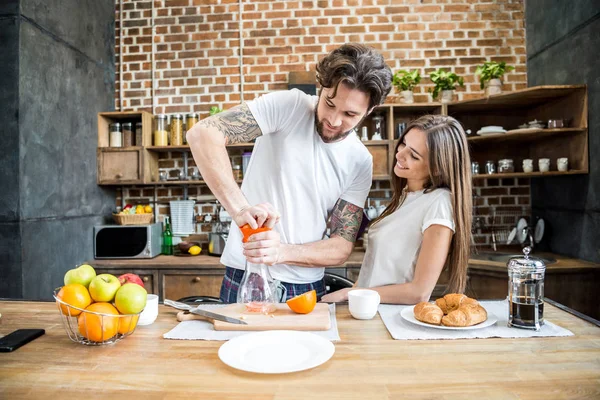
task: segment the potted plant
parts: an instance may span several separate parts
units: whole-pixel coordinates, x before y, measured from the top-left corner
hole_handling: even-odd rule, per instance
[[[499,63],[494,61],[489,61],[477,67],[475,74],[480,76],[480,89],[486,89],[486,95],[498,94],[502,92],[502,84],[501,79],[504,74],[515,69],[511,66],[507,66],[505,62],[503,61]]]
[[[223,110],[216,106],[212,106],[209,111],[209,116],[212,116],[219,113],[223,111]]]
[[[462,87],[464,86],[464,82],[463,78],[452,72],[445,71],[445,70],[441,68],[430,74],[430,78],[432,82],[435,85],[432,94],[433,99],[436,99],[441,90],[442,96],[441,103],[447,103],[452,101],[453,94],[457,83],[459,85]]]
[[[410,72],[406,70],[399,70],[394,74],[392,83],[395,87],[397,91],[402,97],[405,103],[414,103],[413,89],[420,82],[421,78],[420,74],[418,70],[414,70]]]

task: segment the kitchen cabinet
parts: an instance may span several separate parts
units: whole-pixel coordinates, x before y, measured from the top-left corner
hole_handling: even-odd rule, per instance
[[[527,177],[576,174],[587,174],[589,170],[588,149],[588,125],[587,90],[585,85],[574,85],[570,86],[540,86],[481,98],[450,103],[447,107],[447,113],[461,122],[465,128],[471,130],[472,134],[468,139],[471,150],[471,158],[483,167],[489,159],[497,164],[499,159],[513,159],[514,173],[505,173],[485,174],[484,168],[480,168],[480,174],[474,175],[474,179],[505,177]],[[567,119],[568,127],[552,129],[518,129],[519,125],[525,124],[530,121],[537,120],[547,123],[551,119]],[[480,128],[490,125],[501,126],[508,132],[497,134],[490,134],[479,136],[475,134]],[[560,157],[569,157],[569,170],[564,172],[557,170],[556,160]],[[539,172],[537,162],[541,158],[550,158],[550,172]],[[535,171],[527,173],[523,172],[522,163],[523,159],[533,159]]]
[[[214,268],[216,269],[161,271],[160,276],[162,298],[176,300],[190,296],[206,296],[219,297],[221,285],[224,274],[224,268]]]
[[[104,185],[146,184],[157,180],[158,172],[158,154],[148,151],[147,147],[152,144],[152,114],[142,111],[140,112],[108,112],[98,113],[97,184]],[[141,142],[129,147],[109,147],[109,125],[116,122],[131,122],[135,130],[136,122],[142,122]]]

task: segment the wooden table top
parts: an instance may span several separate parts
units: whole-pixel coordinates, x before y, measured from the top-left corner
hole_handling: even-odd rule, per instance
[[[545,318],[573,332],[576,336],[564,337],[513,339],[477,339],[404,341],[392,339],[379,316],[367,321],[353,320],[345,304],[337,307],[337,319],[341,342],[335,342],[335,354],[327,363],[310,370],[282,375],[261,375],[236,370],[221,362],[217,353],[223,341],[167,340],[161,337],[176,325],[176,310],[161,305],[159,317],[154,324],[137,328],[133,335],[113,345],[103,346],[86,346],[69,341],[54,303],[15,301],[0,301],[0,336],[19,328],[45,328],[45,335],[11,353],[0,353],[0,399],[40,399],[49,400],[70,398],[135,399],[193,398],[262,399],[300,398],[386,399],[390,398],[429,399],[473,398],[478,399],[553,399],[600,398],[600,332],[599,328],[551,305],[546,305]]]

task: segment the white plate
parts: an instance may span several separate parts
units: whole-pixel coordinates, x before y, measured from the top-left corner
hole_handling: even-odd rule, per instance
[[[510,231],[510,232],[507,239],[507,243],[505,244],[509,245],[514,239],[516,235],[516,227]]]
[[[449,330],[469,330],[480,329],[488,327],[495,324],[497,322],[497,318],[492,314],[488,312],[488,316],[487,320],[479,324],[471,326],[465,327],[452,327],[440,325],[427,324],[418,320],[414,317],[414,306],[404,308],[401,312],[401,317],[407,321],[412,323],[418,325],[434,329]]]
[[[330,359],[335,351],[335,347],[331,341],[312,333],[299,331],[281,331],[265,331],[246,334],[233,338],[221,346],[218,352],[219,357],[223,362],[231,367],[244,371],[267,374],[287,373],[305,370],[321,365]]]
[[[517,223],[516,230],[516,237],[518,242],[522,244],[523,243],[524,243],[527,238],[527,234],[523,234],[523,229],[527,227],[529,225],[528,224],[525,218],[520,218]]]
[[[537,221],[534,234],[534,239],[535,243],[539,243],[542,240],[545,228],[545,221],[541,218]]]
[[[477,131],[478,136],[479,135],[484,135],[497,134],[501,134],[506,133],[506,130],[493,130],[495,131],[487,130],[481,130]]]
[[[481,128],[480,131],[502,131],[505,129],[501,126],[485,126]]]

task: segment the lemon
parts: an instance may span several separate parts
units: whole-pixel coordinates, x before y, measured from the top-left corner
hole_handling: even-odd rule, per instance
[[[147,213],[152,213],[153,211],[152,207],[150,205],[146,205],[145,207],[144,205],[144,212]]]
[[[196,245],[189,248],[188,253],[195,256],[196,255],[200,254],[201,250],[202,249],[198,246]]]

